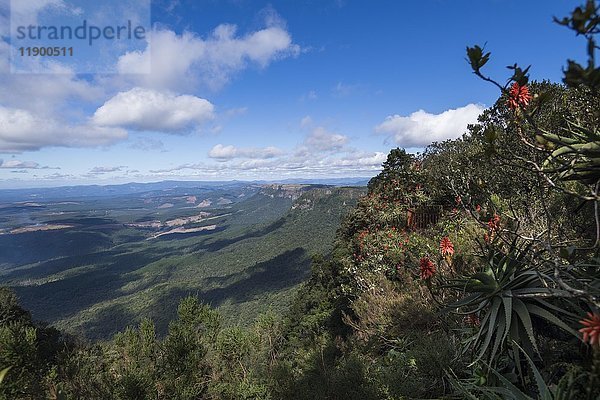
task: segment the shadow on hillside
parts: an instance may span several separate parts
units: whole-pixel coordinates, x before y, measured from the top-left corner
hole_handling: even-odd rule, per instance
[[[165,254],[164,250],[155,249],[143,247],[136,250],[125,252],[123,248],[115,248],[108,250],[102,250],[85,254],[79,254],[58,258],[43,262],[37,264],[25,269],[17,269],[9,272],[1,278],[4,281],[33,279],[37,279],[83,266],[95,266],[99,268],[110,269],[114,271],[128,272],[144,266],[149,263],[164,258]],[[183,251],[170,250],[168,255],[182,255]]]
[[[207,243],[203,243],[196,247],[191,249],[192,252],[201,251],[216,252],[226,247],[246,239],[264,236],[282,227],[286,223],[286,218],[282,217],[263,228],[251,231],[236,237],[225,239],[219,239],[213,242]]]
[[[210,286],[221,286],[201,293],[201,298],[212,306],[217,307],[226,300],[231,300],[235,302],[246,302],[266,293],[278,291],[301,283],[309,275],[311,259],[303,248],[298,248],[284,252],[270,260],[250,266],[240,279],[240,274],[235,274],[219,277],[208,278],[204,281]]]
[[[103,260],[110,259],[114,262],[96,265],[87,270],[72,275],[59,280],[38,285],[26,286],[18,286],[14,288],[24,306],[32,311],[35,318],[51,322],[68,317],[97,303],[113,299],[123,295],[122,288],[127,283],[138,280],[139,276],[128,273],[144,267],[149,264],[165,257],[164,251],[160,249],[146,249],[146,250],[122,254],[107,254],[95,255]],[[74,268],[73,264],[65,263],[66,259],[56,260],[64,266],[69,266],[65,269]],[[169,271],[165,271],[159,278],[163,281],[168,279]],[[84,266],[92,262],[89,257],[94,255],[86,255]],[[159,283],[155,280],[146,286]],[[174,251],[171,255],[178,255]]]
[[[6,263],[20,265],[38,262],[50,259],[72,255],[80,256],[109,247],[111,244],[110,238],[100,232],[94,231],[81,231],[57,230],[55,231],[43,231],[23,233],[16,235],[0,235],[0,247],[2,251],[0,255],[0,263]]]
[[[91,321],[83,324],[81,328],[89,340],[110,339],[115,333],[123,331],[127,326],[137,326],[142,317],[149,317],[154,321],[157,334],[163,336],[167,331],[169,322],[176,318],[177,306],[184,297],[191,295],[212,306],[217,307],[224,302],[229,300],[235,303],[242,303],[263,295],[279,291],[296,285],[304,281],[309,273],[310,267],[310,257],[303,247],[284,252],[268,261],[256,264],[248,269],[244,274],[233,274],[222,277],[215,277],[204,280],[206,286],[221,286],[206,291],[183,288],[170,288],[165,292],[152,298],[151,303],[142,315],[137,315],[127,310],[125,306],[118,304],[112,305],[104,309]],[[87,289],[75,293],[77,310],[65,310],[63,315],[53,316],[54,320],[86,308],[90,305],[86,300],[85,291],[91,289],[85,285]],[[98,287],[113,293],[116,298],[119,294],[111,286],[110,282],[101,279]],[[120,281],[114,286],[118,289],[124,282]],[[40,319],[44,319],[44,315],[36,315]],[[64,298],[59,301],[64,304]]]
[[[112,338],[116,333],[124,331],[125,328],[129,326],[135,327],[139,325],[140,318],[134,315],[121,304],[115,304],[104,309],[94,316],[93,320],[89,323],[85,323],[78,329],[74,333],[89,340],[106,340]]]
[[[205,286],[222,286],[204,291],[178,288],[172,289],[166,294],[154,300],[154,304],[149,315],[155,323],[157,333],[164,335],[167,331],[169,322],[176,317],[177,307],[182,298],[191,295],[216,308],[228,299],[234,303],[243,303],[268,294],[292,287],[304,281],[310,272],[311,259],[305,249],[297,248],[293,250],[286,251],[271,259],[248,268],[245,274],[233,274],[222,277],[208,278],[204,280]]]

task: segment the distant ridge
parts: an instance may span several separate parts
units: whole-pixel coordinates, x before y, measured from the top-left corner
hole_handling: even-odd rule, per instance
[[[347,178],[295,179],[242,181],[238,180],[226,181],[176,181],[168,180],[156,182],[140,183],[135,182],[111,185],[80,185],[34,188],[0,189],[0,202],[40,200],[52,200],[87,197],[91,198],[98,197],[122,196],[147,192],[191,188],[211,188],[218,189],[249,185],[280,184],[305,184],[335,186],[366,186],[370,178],[359,177]]]

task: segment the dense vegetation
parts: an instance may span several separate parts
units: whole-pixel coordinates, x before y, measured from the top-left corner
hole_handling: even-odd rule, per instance
[[[419,157],[397,148],[391,151],[381,173],[369,182],[369,192],[343,221],[331,252],[313,259],[312,272],[283,319],[272,312],[261,315],[250,327],[224,326],[218,313],[192,296],[183,299],[165,337],[158,337],[150,319],[119,334],[109,343],[85,345],[31,321],[9,292],[2,292],[0,319],[0,364],[11,367],[0,387],[6,398],[177,399],[360,399],[444,398],[489,399],[600,399],[600,230],[599,214],[600,187],[600,69],[594,66],[595,36],[599,31],[600,16],[593,0],[560,22],[587,38],[590,61],[586,68],[570,60],[563,84],[527,82],[527,68],[511,67],[514,75],[502,86],[481,71],[491,56],[477,46],[468,49],[468,58],[476,75],[500,87],[501,97],[461,139],[433,144]]]

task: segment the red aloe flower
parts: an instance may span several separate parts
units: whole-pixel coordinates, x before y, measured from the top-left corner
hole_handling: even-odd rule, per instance
[[[585,326],[578,331],[583,334],[583,341],[588,343],[592,346],[600,346],[600,314],[596,313],[588,312],[588,317],[578,322]]]
[[[474,326],[476,327],[481,325],[481,322],[478,316],[474,313],[470,314],[469,314],[464,318],[464,322],[469,325]]]
[[[440,244],[440,248],[441,254],[444,256],[448,256],[446,255],[452,256],[454,253],[454,248],[453,244],[448,237],[444,237],[441,241]]]
[[[525,85],[521,86],[516,81],[511,87],[509,91],[508,104],[511,109],[515,110],[520,105],[524,107],[528,105],[532,97],[527,86]]]
[[[500,227],[500,218],[497,214],[493,214],[495,215],[490,219],[488,223],[488,227],[491,232],[498,231],[499,231]]]
[[[436,272],[436,268],[432,261],[427,257],[423,257],[420,261],[420,275],[421,279],[426,280],[427,280],[434,276],[435,272]]]

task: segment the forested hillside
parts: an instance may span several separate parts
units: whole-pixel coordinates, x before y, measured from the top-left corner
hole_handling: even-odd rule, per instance
[[[190,187],[144,192],[123,197],[88,200],[80,195],[69,202],[20,203],[0,209],[0,215],[8,219],[6,233],[0,236],[0,284],[12,287],[22,303],[36,319],[45,321],[72,334],[90,339],[105,339],[148,316],[153,319],[160,334],[164,334],[181,298],[191,293],[222,312],[230,323],[247,323],[270,307],[279,312],[287,308],[299,284],[305,280],[309,272],[311,255],[330,251],[332,238],[342,216],[364,192],[365,188],[341,188],[313,185],[257,185],[239,184],[235,186],[203,189]],[[41,227],[62,227],[66,228],[32,231]]]
[[[220,313],[192,296],[182,299],[164,337],[159,335],[151,318],[123,331],[106,343],[86,344],[32,321],[10,292],[3,289],[0,313],[0,364],[10,367],[0,387],[5,398],[168,399],[577,399],[600,399],[600,217],[600,69],[593,63],[600,17],[593,0],[560,22],[587,39],[589,62],[586,67],[569,60],[563,83],[529,82],[528,69],[513,65],[506,85],[486,75],[484,66],[493,59],[479,45],[467,49],[467,58],[476,76],[498,87],[501,96],[460,139],[431,144],[423,154],[413,155],[399,148],[391,150],[380,174],[369,181],[368,192],[341,222],[331,250],[313,258],[311,275],[296,294],[283,318],[272,312],[262,313],[249,327],[226,325]],[[309,218],[303,212],[318,204],[309,196],[299,199],[289,218]],[[265,269],[265,279],[277,278],[275,272]]]

